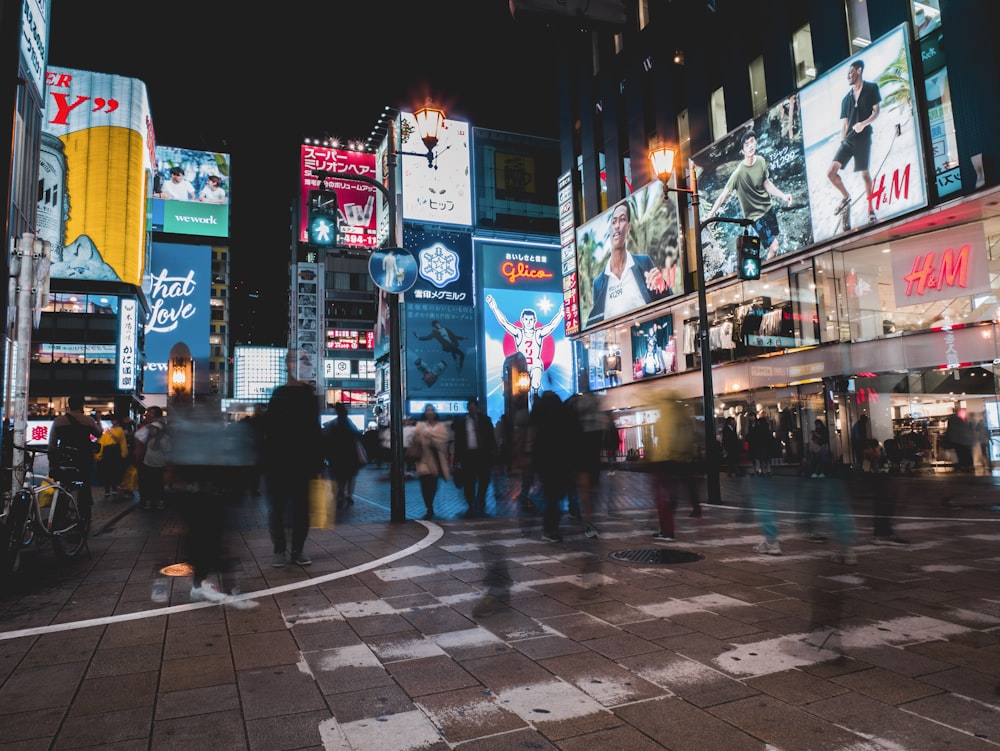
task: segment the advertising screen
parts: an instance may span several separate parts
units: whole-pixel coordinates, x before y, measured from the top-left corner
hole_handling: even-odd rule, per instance
[[[376,207],[378,189],[372,185],[344,177],[326,177],[322,187],[336,194],[338,222],[338,247],[376,248],[378,244],[377,236],[378,218]],[[299,194],[300,242],[309,242],[307,229],[309,193],[321,188],[321,181],[314,171],[318,170],[347,175],[355,175],[371,179],[376,177],[376,155],[369,153],[337,149],[324,146],[304,144],[301,148],[301,181]]]
[[[781,255],[799,250],[812,244],[812,222],[808,200],[801,120],[796,96],[792,96],[753,120],[747,122],[692,158],[697,174],[700,219],[703,224],[702,241],[706,281],[736,273],[737,269],[736,237],[744,233],[744,226],[737,223],[710,220],[735,219],[753,221],[747,231],[761,239],[761,259],[765,262]]]
[[[680,250],[680,230],[676,194],[664,197],[661,183],[657,180],[645,186],[594,219],[578,228],[576,234],[577,285],[579,314],[583,329],[635,312],[655,302],[683,292],[683,261]]]
[[[229,235],[230,155],[223,153],[202,151],[157,145],[155,150],[156,162],[151,206],[153,230],[171,233],[224,238]]]
[[[429,167],[427,158],[422,155],[427,151],[416,130],[416,124],[412,114],[404,112],[401,116],[398,149],[401,153],[399,160],[402,170],[403,220],[472,226],[472,203],[469,126],[466,122],[445,119],[441,128],[438,142],[434,150],[434,165]]]
[[[152,180],[154,139],[146,84],[136,79],[78,70],[49,68],[46,73],[46,109],[42,131],[60,142],[43,148],[41,172],[48,194],[62,196],[42,238],[52,243],[52,278],[120,281],[139,286],[144,272],[147,230],[146,213]]]
[[[676,351],[676,341],[673,328],[673,316],[668,314],[631,327],[632,367],[632,376],[634,381],[665,375],[677,372]]]
[[[144,392],[154,394],[168,394],[169,357],[174,344],[183,343],[188,347],[194,364],[195,394],[208,394],[210,389],[208,366],[210,346],[211,247],[153,242],[152,246],[150,287],[147,295],[152,311],[145,327],[145,363]]]
[[[572,343],[566,337],[563,317],[560,249],[552,246],[516,245],[481,241],[477,246],[477,257],[483,273],[483,328],[486,369],[485,379],[486,409],[494,421],[507,410],[510,395],[505,393],[504,366],[508,358],[520,354],[524,358],[522,367],[530,378],[527,395],[529,409],[535,396],[544,391],[554,391],[564,400],[573,393]]]
[[[405,293],[405,381],[408,400],[463,400],[477,393],[478,373],[476,353],[478,349],[471,236],[464,233],[437,231],[421,231],[404,229],[404,247],[418,258],[418,275],[415,285]]]
[[[820,242],[870,223],[883,221],[925,206],[927,201],[923,163],[906,28],[903,24],[801,90],[799,96],[814,241]],[[834,163],[840,165],[833,178],[827,175]]]

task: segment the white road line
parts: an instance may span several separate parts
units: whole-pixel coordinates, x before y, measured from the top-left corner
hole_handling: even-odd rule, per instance
[[[379,567],[414,554],[434,544],[443,536],[444,531],[439,525],[422,520],[412,520],[422,525],[428,530],[428,534],[421,540],[408,547],[390,555],[347,569],[279,586],[233,596],[228,602],[238,602],[282,593],[312,586],[350,576]],[[197,602],[117,615],[5,632],[0,632],[0,641],[75,630],[91,627],[131,621],[218,606],[227,603]]]

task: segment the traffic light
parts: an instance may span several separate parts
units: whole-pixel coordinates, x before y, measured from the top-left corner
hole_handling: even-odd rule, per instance
[[[758,237],[745,234],[737,237],[737,248],[739,255],[739,277],[743,280],[759,280],[761,274],[760,241]]]
[[[337,242],[337,219],[338,215],[337,196],[335,192],[324,190],[314,190],[309,193],[308,224],[308,241],[311,245],[330,247],[335,246]]]

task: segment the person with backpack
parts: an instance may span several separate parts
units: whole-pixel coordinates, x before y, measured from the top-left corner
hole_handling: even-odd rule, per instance
[[[336,481],[336,506],[339,511],[354,503],[353,495],[356,479],[362,465],[359,447],[363,436],[350,420],[346,406],[338,401],[334,406],[336,418],[322,427],[323,446],[331,477]]]
[[[170,440],[167,424],[163,418],[163,409],[155,405],[148,408],[142,424],[135,434],[135,457],[139,475],[139,491],[142,510],[165,509],[165,497],[164,480],[166,468],[169,462]]]
[[[84,413],[84,396],[79,394],[69,396],[67,412],[55,418],[49,432],[49,475],[59,482],[83,481],[77,502],[81,513],[86,520],[90,519],[93,502],[91,483],[95,465],[95,441],[104,432],[99,423],[92,417]]]
[[[98,479],[104,488],[104,499],[107,500],[118,492],[118,487],[122,477],[128,454],[128,449],[125,432],[117,417],[111,416],[109,427],[104,430],[98,441],[98,450],[96,458]]]

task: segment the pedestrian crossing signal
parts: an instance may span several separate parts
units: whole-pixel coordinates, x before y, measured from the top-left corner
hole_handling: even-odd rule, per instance
[[[335,246],[337,242],[337,225],[338,209],[336,192],[323,190],[310,191],[308,213],[308,242],[312,245],[327,247]]]
[[[760,241],[758,237],[746,234],[737,237],[737,247],[739,258],[739,277],[743,280],[759,280],[761,274]]]

